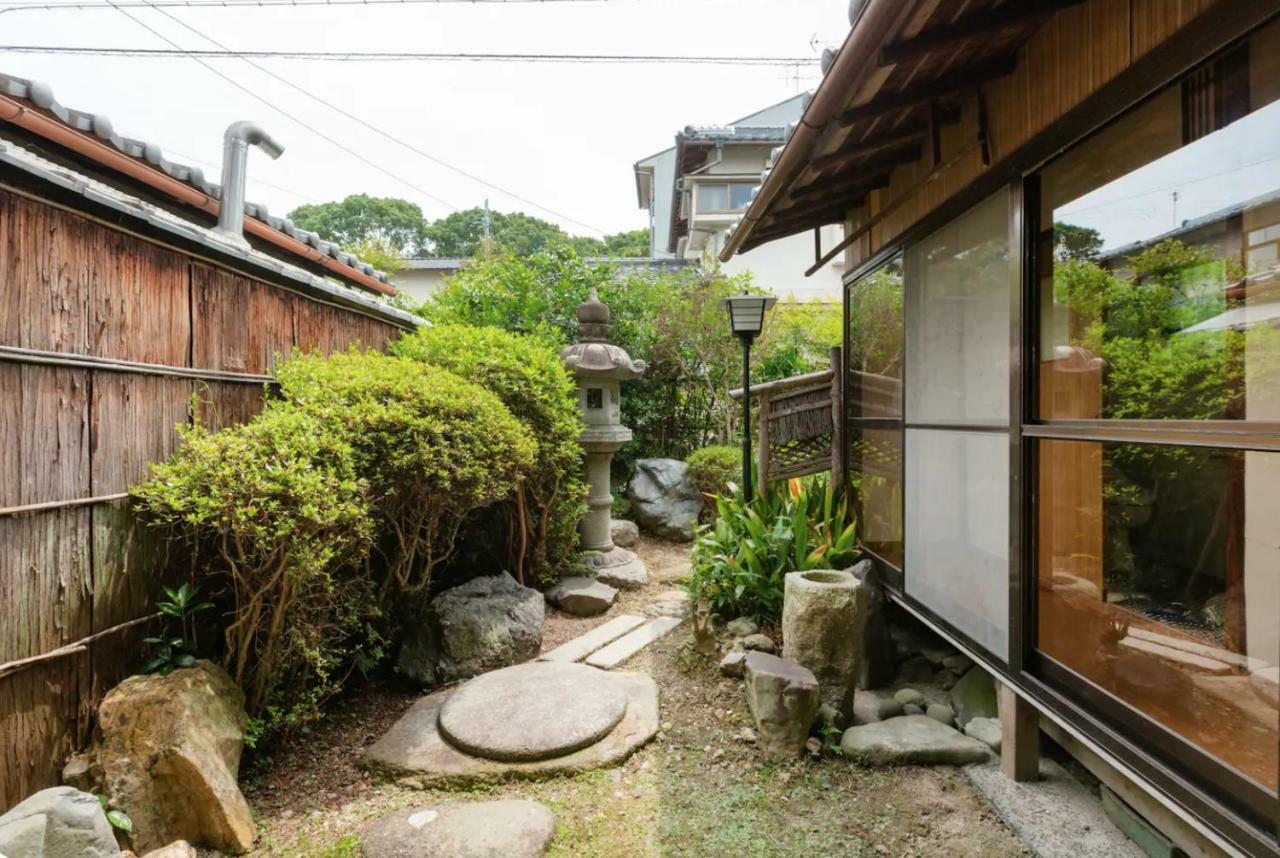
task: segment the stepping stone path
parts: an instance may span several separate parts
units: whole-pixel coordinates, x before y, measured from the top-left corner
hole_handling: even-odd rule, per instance
[[[617,589],[593,578],[582,576],[565,578],[552,587],[546,594],[547,600],[561,610],[572,615],[582,617],[598,615],[608,610],[616,601],[618,594]]]
[[[403,786],[430,788],[501,782],[516,778],[571,774],[618,763],[658,733],[658,686],[648,675],[629,672],[608,673],[584,665],[549,662],[531,662],[480,676],[456,688],[436,692],[419,700],[380,740],[363,752],[360,762],[365,768],[396,776]]]
[[[589,665],[607,670],[611,670],[626,661],[648,645],[664,636],[684,622],[684,618],[670,617],[658,617],[588,656],[585,661]]]
[[[870,765],[961,765],[986,762],[991,758],[987,745],[925,715],[905,715],[874,723],[850,728],[842,735],[841,748],[845,755]]]
[[[692,608],[688,594],[682,590],[668,590],[658,594],[654,601],[645,606],[645,612],[652,616],[662,616],[683,618],[691,614]]]
[[[645,623],[645,619],[639,616],[622,614],[588,632],[540,656],[539,661],[563,662],[568,663],[580,661],[597,650]]]
[[[554,835],[556,819],[547,808],[536,802],[525,800],[501,800],[448,804],[407,810],[375,822],[360,839],[365,858],[539,858],[544,855]]]

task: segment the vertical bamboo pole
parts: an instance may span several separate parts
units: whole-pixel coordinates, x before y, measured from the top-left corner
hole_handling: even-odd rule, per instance
[[[833,346],[830,351],[830,363],[832,375],[831,388],[831,411],[832,429],[830,454],[831,458],[831,485],[841,487],[844,483],[844,452],[843,401],[842,354],[840,346]]]
[[[770,401],[768,392],[757,395],[758,405],[758,423],[757,478],[758,486],[757,490],[762,496],[766,491],[770,480],[769,457],[769,423]],[[749,422],[743,429],[744,434],[750,432]]]

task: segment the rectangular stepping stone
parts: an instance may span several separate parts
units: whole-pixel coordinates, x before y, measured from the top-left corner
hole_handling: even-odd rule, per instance
[[[645,623],[645,619],[639,616],[623,614],[580,636],[573,639],[540,656],[537,660],[570,663],[580,661],[592,653]]]
[[[587,657],[586,664],[608,670],[621,664],[651,643],[666,635],[684,622],[683,618],[663,616],[655,619],[618,639]]]

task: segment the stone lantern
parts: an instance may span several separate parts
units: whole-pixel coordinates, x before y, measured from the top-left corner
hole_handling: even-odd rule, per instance
[[[579,390],[579,403],[584,424],[581,442],[585,451],[588,491],[588,511],[581,527],[584,548],[589,552],[586,562],[598,579],[614,586],[637,589],[649,580],[644,565],[633,552],[614,546],[611,536],[611,514],[612,502],[610,466],[612,457],[632,436],[632,431],[620,422],[620,381],[640,377],[646,369],[645,361],[632,359],[625,350],[607,342],[610,325],[610,311],[593,289],[590,296],[577,310],[579,342],[565,348],[560,355],[565,367],[574,374]]]

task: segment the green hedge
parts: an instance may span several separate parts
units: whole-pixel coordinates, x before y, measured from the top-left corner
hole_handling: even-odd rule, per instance
[[[694,451],[687,460],[690,476],[699,492],[705,496],[723,495],[729,493],[729,484],[740,480],[742,472],[742,449],[727,445],[711,445]],[[713,507],[715,503],[709,502],[707,507]]]

